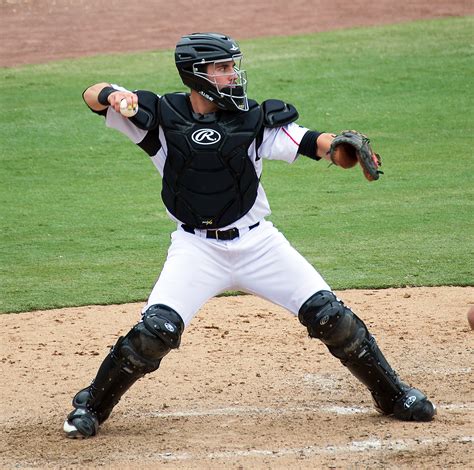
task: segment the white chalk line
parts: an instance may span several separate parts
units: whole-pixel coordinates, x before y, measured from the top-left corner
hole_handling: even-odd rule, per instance
[[[284,415],[309,412],[330,414],[343,415],[353,415],[363,413],[377,413],[373,407],[366,407],[346,406],[330,405],[332,406],[304,407],[305,406],[280,408],[268,407],[263,408],[259,407],[243,406],[218,408],[203,410],[162,411],[157,411],[141,414],[143,415],[161,418],[174,417],[189,417],[212,416],[267,415]],[[460,410],[467,411],[474,411],[474,403],[460,403],[454,404],[437,405],[437,410],[456,411]]]
[[[177,453],[167,452],[158,453],[147,456],[156,459],[166,460],[217,459],[232,459],[246,457],[280,457],[296,455],[300,457],[308,457],[319,455],[353,453],[369,451],[378,452],[396,452],[409,450],[422,446],[430,446],[438,444],[455,444],[457,443],[466,444],[474,442],[474,436],[460,436],[453,438],[445,438],[441,437],[431,438],[416,438],[385,440],[375,438],[361,441],[352,441],[346,444],[337,445],[315,446],[309,446],[298,448],[264,449],[236,450],[232,450],[212,452],[205,454],[197,454],[186,452],[179,452]]]
[[[307,373],[303,375],[303,383],[310,386],[316,385],[324,389],[332,389],[343,376],[342,373],[338,374],[327,374]],[[432,375],[462,375],[467,374],[469,375],[473,373],[473,369],[470,367],[456,367],[436,368],[424,367],[420,366],[415,370],[410,371],[411,374],[424,373],[428,373]]]

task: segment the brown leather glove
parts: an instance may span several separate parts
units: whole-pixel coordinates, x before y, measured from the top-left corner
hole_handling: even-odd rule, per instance
[[[380,171],[381,161],[381,156],[373,151],[369,143],[369,139],[363,134],[354,130],[346,130],[337,135],[332,142],[330,147],[329,154],[332,162],[337,165],[349,168],[358,162],[362,168],[364,176],[367,180],[372,181],[379,179],[380,174],[384,173]]]

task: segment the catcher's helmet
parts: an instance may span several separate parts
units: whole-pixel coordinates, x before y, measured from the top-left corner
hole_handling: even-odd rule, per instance
[[[217,105],[221,109],[233,111],[248,111],[248,103],[246,91],[247,85],[246,71],[240,69],[242,54],[237,43],[229,37],[219,33],[194,33],[182,37],[175,48],[175,63],[183,83]],[[206,68],[207,64],[214,64],[218,62],[227,62],[233,60],[233,74],[235,80],[233,84],[225,87],[219,87],[212,75],[208,74]]]

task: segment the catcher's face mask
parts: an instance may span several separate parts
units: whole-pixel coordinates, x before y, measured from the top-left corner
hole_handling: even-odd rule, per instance
[[[217,93],[217,99],[224,103],[231,103],[233,108],[243,111],[248,111],[247,86],[247,78],[246,71],[241,69],[242,55],[238,55],[230,59],[225,59],[210,61],[202,61],[193,65],[193,74],[205,80],[212,85]],[[209,86],[206,90],[202,90],[201,94],[206,97],[206,91],[210,91]]]

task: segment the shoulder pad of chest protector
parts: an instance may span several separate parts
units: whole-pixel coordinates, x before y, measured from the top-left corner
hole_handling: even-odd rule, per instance
[[[263,102],[261,105],[263,116],[263,123],[265,127],[272,128],[281,127],[297,120],[299,115],[296,109],[293,105],[284,102],[280,100],[270,99]]]

